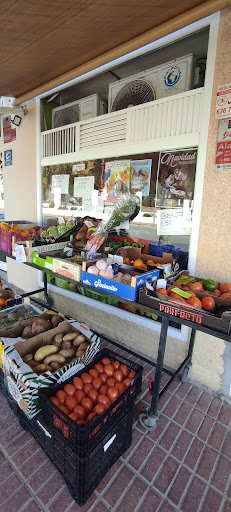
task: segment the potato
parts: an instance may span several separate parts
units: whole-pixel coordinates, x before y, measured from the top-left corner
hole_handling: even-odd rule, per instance
[[[53,315],[51,318],[51,320],[53,328],[57,327],[59,323],[63,321],[63,319],[60,315],[56,314],[57,315]]]
[[[36,335],[46,331],[52,328],[53,327],[51,321],[44,318],[37,318],[33,323],[31,327],[33,336],[34,335]]]
[[[45,371],[49,371],[52,372],[52,367],[48,365],[46,365],[46,367]]]
[[[75,339],[77,334],[76,332],[70,332],[66,334],[63,337],[63,341],[71,341]]]
[[[76,353],[76,356],[77,358],[83,355],[84,354],[85,354],[86,349],[78,349]]]
[[[78,350],[81,349],[82,350],[86,350],[88,348],[89,344],[90,343],[85,342],[81,344],[78,348]]]
[[[52,371],[56,371],[61,368],[61,366],[58,362],[52,361],[50,364],[50,365],[52,369]]]
[[[43,373],[46,369],[46,365],[44,364],[39,364],[37,365],[33,368],[33,371],[38,374]]]
[[[75,347],[80,345],[85,341],[85,337],[82,335],[77,335],[75,339],[73,340],[73,344]]]
[[[33,360],[33,354],[28,353],[30,354],[25,354],[22,358],[25,363],[27,363],[32,360]]]
[[[41,361],[48,356],[57,352],[58,351],[58,347],[55,345],[46,345],[41,347],[35,352],[34,357],[34,359],[37,361]]]
[[[34,367],[38,365],[38,362],[33,359],[31,360],[27,363],[29,367],[33,369]]]
[[[62,343],[63,339],[63,334],[59,333],[55,335],[54,338],[53,342],[54,342],[58,345],[60,345]]]
[[[65,365],[66,359],[65,357],[61,355],[56,353],[57,354],[52,354],[48,356],[44,359],[44,363],[45,365],[49,365],[53,362],[56,362],[62,365],[63,367],[64,363]]]
[[[37,318],[35,317],[27,319],[22,322],[21,321],[21,325],[25,327],[27,326],[31,326]]]
[[[32,332],[32,328],[31,326],[28,326],[24,327],[24,328],[21,335],[23,339],[24,338],[29,338],[33,336]]]
[[[63,349],[59,351],[59,355],[66,357],[64,358],[69,358],[73,357],[74,353],[75,353],[74,349],[68,348],[70,349]]]
[[[61,345],[61,349],[70,349],[72,345],[73,344],[69,341],[63,341]]]

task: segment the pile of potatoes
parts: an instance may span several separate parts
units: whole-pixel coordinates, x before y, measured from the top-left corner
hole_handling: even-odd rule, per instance
[[[23,360],[38,375],[48,371],[52,372],[56,371],[65,365],[84,355],[91,342],[83,336],[85,335],[71,331],[65,334],[59,333],[55,335],[51,344],[42,346],[34,353],[28,353],[23,356]]]
[[[21,332],[21,337],[27,339],[42,333],[53,328],[57,327],[59,323],[63,321],[63,317],[58,314],[53,314],[43,313],[37,317],[33,317],[25,320],[21,322],[21,327],[23,327],[22,334]]]

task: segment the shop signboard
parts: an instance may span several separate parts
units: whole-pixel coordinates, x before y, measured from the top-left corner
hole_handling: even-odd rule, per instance
[[[230,83],[218,87],[217,92],[216,106],[215,113],[215,118],[218,119],[231,118],[231,83]]]
[[[215,170],[221,171],[222,170],[231,170],[231,115],[229,119],[223,119],[219,121],[218,135],[217,140],[216,149],[215,166]]]

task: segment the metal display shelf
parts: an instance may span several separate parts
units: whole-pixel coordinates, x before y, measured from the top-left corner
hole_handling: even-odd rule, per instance
[[[158,353],[156,363],[153,363],[144,357],[125,347],[115,340],[98,333],[102,338],[118,346],[123,348],[128,352],[136,355],[156,368],[151,390],[152,398],[150,407],[146,412],[141,412],[139,417],[141,425],[147,430],[155,430],[158,417],[158,406],[159,400],[168,388],[174,379],[180,374],[182,382],[186,382],[188,377],[189,370],[192,365],[192,359],[196,330],[200,331],[212,336],[231,342],[231,335],[219,331],[202,325],[195,324],[183,318],[178,317],[174,317],[174,321],[178,324],[185,325],[191,329],[191,333],[188,351],[187,355],[176,371],[169,369],[164,366],[164,360],[168,328],[172,320],[172,316],[164,311],[158,311],[158,317],[161,317],[161,327],[158,346]],[[44,290],[45,298],[44,306],[52,306],[52,302],[47,291],[47,274],[51,274],[52,276],[61,278],[75,284],[90,290],[95,290],[94,288],[81,282],[76,281],[38,266],[31,263],[23,263],[43,272],[44,276],[44,288],[22,295],[24,297]],[[122,298],[122,301],[137,308],[135,309],[141,309],[148,313],[157,314],[157,310],[149,306],[135,302]],[[99,294],[121,301],[121,297],[112,294],[103,290],[97,291]],[[169,380],[160,391],[161,378],[164,371],[170,376]]]

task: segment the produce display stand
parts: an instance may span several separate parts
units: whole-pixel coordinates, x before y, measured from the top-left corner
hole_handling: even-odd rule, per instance
[[[140,303],[133,302],[130,300],[123,299],[123,302],[152,314],[157,314],[161,319],[161,329],[159,338],[157,359],[156,363],[152,362],[138,354],[136,355],[156,368],[151,391],[152,397],[150,408],[146,411],[140,413],[139,419],[142,426],[147,430],[155,430],[158,417],[158,406],[159,400],[176,377],[181,374],[181,378],[183,382],[187,381],[188,374],[189,370],[192,365],[192,359],[196,330],[200,331],[231,343],[231,314],[228,315],[229,323],[227,326],[227,314],[226,317],[226,324],[225,328],[226,332],[222,332],[218,329],[205,326],[187,319],[187,314],[184,318],[176,316],[173,317],[168,308],[159,308],[157,313],[157,308],[163,301],[155,299],[155,308]],[[191,333],[188,351],[187,355],[180,365],[175,371],[164,367],[164,360],[168,327],[173,319],[178,324],[187,326],[191,329]],[[42,271],[44,275],[44,288],[38,291],[44,291],[47,303],[52,307],[52,301],[47,292],[47,275],[48,273],[55,277],[60,277],[60,275],[43,268]],[[63,279],[91,290],[95,289],[85,284],[70,279],[62,276]],[[160,391],[161,379],[163,372],[169,375],[169,380]],[[99,333],[95,333],[100,335],[102,339],[109,341],[111,343],[121,347],[120,343]],[[122,299],[103,290],[100,290],[100,294],[109,297],[120,300]],[[41,271],[41,267],[26,262],[25,265],[29,265],[36,269]],[[134,354],[134,352],[125,347],[126,352]],[[32,295],[29,293],[23,296]],[[183,307],[181,303],[180,308]]]

